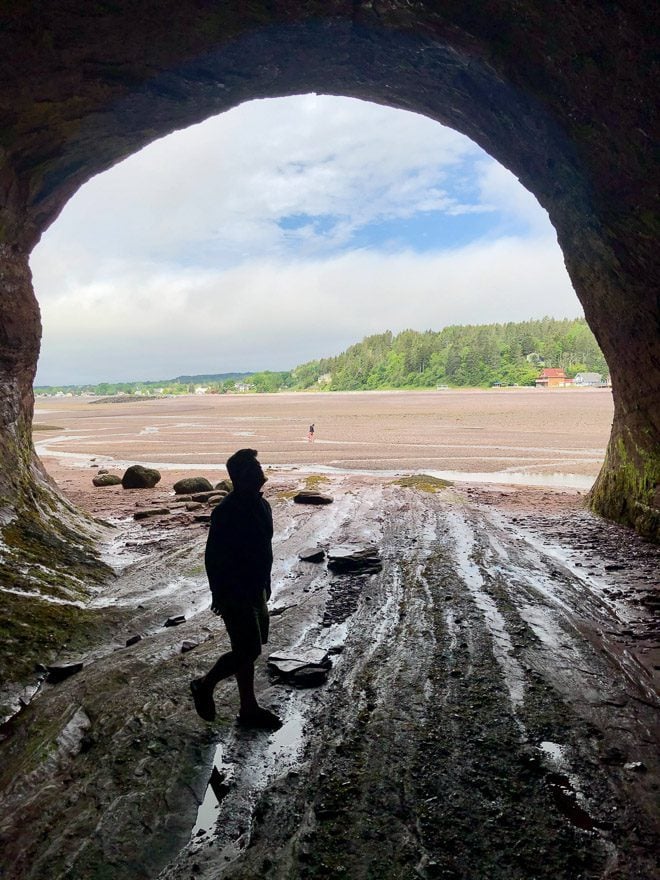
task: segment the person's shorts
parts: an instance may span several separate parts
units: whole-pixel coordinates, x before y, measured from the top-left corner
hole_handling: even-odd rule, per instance
[[[232,650],[236,656],[256,659],[261,653],[262,645],[267,644],[269,631],[269,616],[267,607],[266,592],[262,591],[260,597],[251,601],[224,600],[221,605],[221,615],[229,636]]]

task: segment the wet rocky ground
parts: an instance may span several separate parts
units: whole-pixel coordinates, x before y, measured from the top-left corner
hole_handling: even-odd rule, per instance
[[[325,684],[299,688],[269,675],[264,657],[257,676],[261,701],[279,713],[285,724],[274,734],[237,727],[235,686],[227,681],[216,689],[218,721],[207,725],[194,713],[187,686],[228,646],[221,623],[211,613],[202,563],[206,526],[186,514],[137,521],[116,509],[105,552],[118,575],[90,602],[96,616],[95,639],[83,653],[61,650],[59,661],[83,661],[83,670],[59,683],[24,691],[25,706],[3,726],[0,744],[0,876],[3,880],[236,878],[516,880],[594,878],[649,880],[657,875],[659,782],[658,739],[658,548],[587,513],[576,494],[454,486],[433,493],[380,478],[334,477],[320,488],[335,499],[325,507],[293,504],[300,478],[278,476],[267,487],[277,524],[270,652],[289,654],[312,649],[333,659]],[[382,570],[332,573],[325,562],[300,561],[301,549],[378,547]],[[179,616],[186,621],[166,628],[165,620]]]

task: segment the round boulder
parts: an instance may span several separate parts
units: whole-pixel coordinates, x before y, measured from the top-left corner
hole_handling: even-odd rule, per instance
[[[230,479],[225,479],[216,484],[215,489],[218,490],[222,490],[229,493],[233,490],[233,485]]]
[[[141,465],[131,465],[125,472],[122,478],[121,482],[124,489],[141,488],[152,488],[161,480],[161,475],[157,470],[148,468]]]
[[[184,494],[189,494],[201,492],[210,491],[213,489],[212,485],[209,480],[204,477],[190,477],[188,478],[184,478],[176,482],[173,487],[175,494],[179,495]]]
[[[122,480],[119,476],[112,474],[106,472],[106,473],[96,475],[92,480],[94,486],[101,487],[121,484]]]

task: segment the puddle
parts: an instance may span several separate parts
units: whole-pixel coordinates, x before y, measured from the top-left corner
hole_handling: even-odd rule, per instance
[[[218,819],[220,804],[228,792],[233,781],[234,769],[233,764],[223,764],[223,758],[224,746],[221,744],[216,747],[211,773],[204,798],[198,810],[196,821],[191,833],[191,840],[193,841],[212,832]]]
[[[452,481],[497,484],[508,484],[528,486],[555,488],[570,488],[586,490],[590,490],[595,480],[595,476],[562,472],[554,472],[550,473],[527,471],[508,471],[482,472],[440,471],[430,470],[425,472],[432,476]]]
[[[196,821],[191,833],[189,846],[206,843],[212,838],[226,855],[235,855],[247,843],[254,804],[260,792],[276,777],[298,765],[304,743],[305,717],[300,706],[291,706],[281,729],[267,735],[264,731],[255,731],[236,728],[230,733],[226,742],[218,745],[214,754],[211,773],[203,800],[198,810]],[[223,821],[218,825],[221,816]]]
[[[279,765],[280,771],[286,766],[291,766],[296,763],[303,745],[304,719],[301,711],[295,710],[287,719],[281,728],[272,734],[266,753],[266,760],[274,765]]]

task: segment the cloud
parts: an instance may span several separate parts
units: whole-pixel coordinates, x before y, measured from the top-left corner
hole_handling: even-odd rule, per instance
[[[479,323],[581,313],[546,213],[516,179],[465,137],[421,116],[348,99],[311,96],[253,102],[154,143],[80,189],[35,250],[31,263],[45,328],[38,382],[53,383],[169,377],[182,373],[289,368],[305,360],[336,353],[369,333],[413,327],[438,329],[449,323]]]
[[[549,314],[579,315],[579,305],[567,279],[559,249],[548,242],[504,239],[437,254],[354,252],[306,262],[262,261],[221,271],[186,269],[162,275],[146,266],[43,305],[47,338],[60,340],[56,358],[46,346],[43,375],[75,374],[85,381],[169,378],[178,374],[290,368],[309,359],[336,354],[363,336],[389,329],[438,329],[449,324],[517,320]]]

